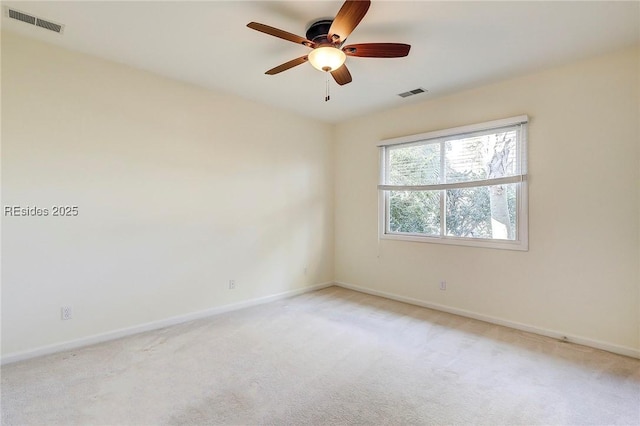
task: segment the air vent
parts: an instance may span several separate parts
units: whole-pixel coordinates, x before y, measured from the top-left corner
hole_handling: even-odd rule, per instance
[[[62,33],[65,25],[63,25],[28,14],[11,8],[5,7],[5,15],[9,18],[13,19],[35,26],[39,27],[58,33]]]
[[[428,92],[427,91],[427,90],[422,88],[418,88],[409,91],[398,94],[400,97],[404,98],[422,93]]]
[[[36,24],[36,19],[34,16],[28,15],[18,11],[12,9],[8,9],[9,17],[29,24],[34,25]]]
[[[37,18],[36,26],[38,26],[55,32],[60,33],[62,29],[61,25],[57,24],[41,19]]]

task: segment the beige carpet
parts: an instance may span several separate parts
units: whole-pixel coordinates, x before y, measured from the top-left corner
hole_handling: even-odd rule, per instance
[[[8,425],[275,424],[338,424],[399,425],[403,424],[572,425],[640,425],[640,361],[510,329],[333,287],[301,296],[77,350],[4,366],[2,370],[2,423]]]

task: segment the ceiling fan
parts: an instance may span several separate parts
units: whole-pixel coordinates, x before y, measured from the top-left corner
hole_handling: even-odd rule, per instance
[[[370,6],[370,0],[347,0],[343,5],[333,20],[318,20],[311,25],[306,32],[306,38],[261,23],[253,22],[246,25],[250,28],[282,39],[301,44],[313,49],[310,53],[277,66],[267,71],[266,74],[273,75],[285,71],[308,61],[318,70],[330,73],[336,82],[340,85],[351,83],[352,79],[350,72],[344,63],[347,56],[377,58],[394,58],[407,56],[411,46],[407,44],[395,43],[362,43],[343,46],[347,38],[364,17]]]

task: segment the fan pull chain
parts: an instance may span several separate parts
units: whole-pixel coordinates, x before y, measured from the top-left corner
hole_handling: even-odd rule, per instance
[[[325,102],[328,102],[330,99],[330,87],[329,76],[329,72],[326,72],[326,85],[325,98]]]

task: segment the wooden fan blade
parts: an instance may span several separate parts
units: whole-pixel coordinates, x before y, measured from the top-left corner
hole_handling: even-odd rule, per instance
[[[411,47],[410,45],[398,43],[363,43],[359,44],[354,44],[343,47],[344,53],[349,56],[361,57],[390,58],[402,57],[407,56]]]
[[[308,61],[308,57],[309,56],[305,55],[282,64],[267,71],[264,73],[270,75],[274,75],[299,65]]]
[[[340,85],[344,85],[351,82],[352,81],[352,77],[347,67],[343,64],[341,67],[336,70],[331,72],[331,74],[336,82]]]
[[[346,39],[360,22],[367,12],[370,6],[370,0],[347,0],[341,8],[333,21],[328,33],[329,41],[336,43],[343,43]]]
[[[247,27],[282,39],[307,46],[312,48],[315,47],[315,43],[305,38],[270,26],[263,24],[255,22],[250,22]]]

